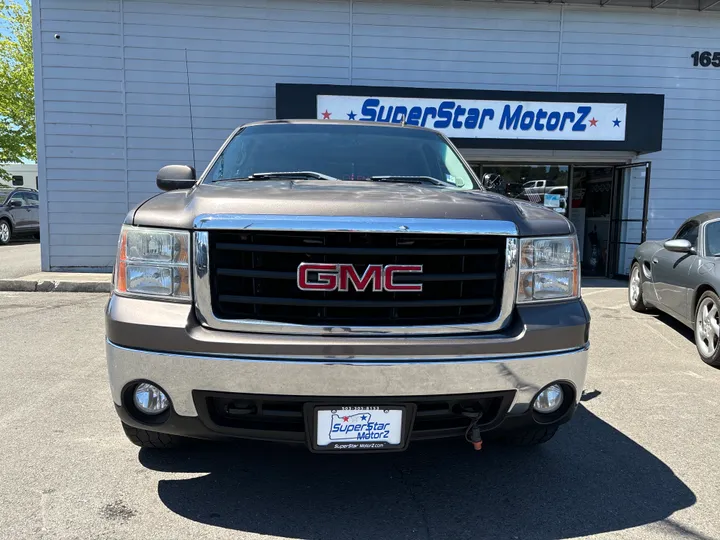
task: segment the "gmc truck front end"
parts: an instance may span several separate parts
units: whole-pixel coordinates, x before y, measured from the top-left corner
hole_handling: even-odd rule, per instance
[[[106,313],[108,367],[113,400],[128,437],[141,446],[167,447],[181,443],[185,438],[216,439],[240,438],[300,443],[317,452],[398,451],[417,440],[463,436],[475,444],[492,435],[521,445],[545,442],[572,416],[583,391],[588,358],[590,316],[580,296],[579,254],[575,234],[524,237],[516,223],[507,220],[296,215],[201,214],[194,218],[191,230],[126,224],[121,235],[112,295]]]

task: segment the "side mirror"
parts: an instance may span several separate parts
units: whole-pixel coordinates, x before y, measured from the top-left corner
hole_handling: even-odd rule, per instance
[[[164,191],[169,191],[183,189],[190,189],[196,184],[196,172],[194,168],[186,165],[168,165],[160,169],[157,175],[156,181],[158,188]]]
[[[16,199],[13,199],[9,201],[8,206],[11,208],[15,208],[23,206],[21,201]]]
[[[670,239],[672,240],[667,240],[664,244],[665,249],[672,252],[685,253],[695,252],[690,241],[683,239]]]

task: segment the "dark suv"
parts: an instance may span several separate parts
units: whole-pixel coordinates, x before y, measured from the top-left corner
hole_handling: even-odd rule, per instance
[[[0,188],[0,245],[7,244],[13,238],[19,236],[39,235],[39,214],[38,191],[28,188]]]

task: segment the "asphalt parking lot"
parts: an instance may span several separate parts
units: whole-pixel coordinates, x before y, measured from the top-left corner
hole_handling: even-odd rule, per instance
[[[40,271],[40,243],[36,240],[18,240],[5,245],[0,245],[0,279],[23,277]]]
[[[593,315],[591,362],[584,400],[575,417],[548,445],[526,451],[489,445],[477,454],[464,441],[415,444],[407,453],[357,456],[316,456],[302,449],[252,443],[205,446],[174,453],[139,450],[124,438],[110,399],[103,353],[103,309],[106,295],[43,293],[0,293],[0,538],[158,538],[445,539],[519,539],[592,538],[632,539],[669,538],[720,539],[718,433],[720,414],[720,372],[701,363],[687,331],[663,317],[636,314],[627,309],[625,288],[588,288],[583,292]]]

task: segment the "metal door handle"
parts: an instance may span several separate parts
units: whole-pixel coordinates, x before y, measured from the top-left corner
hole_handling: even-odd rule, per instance
[[[653,264],[658,264],[659,260],[657,258],[653,258],[652,260]]]

